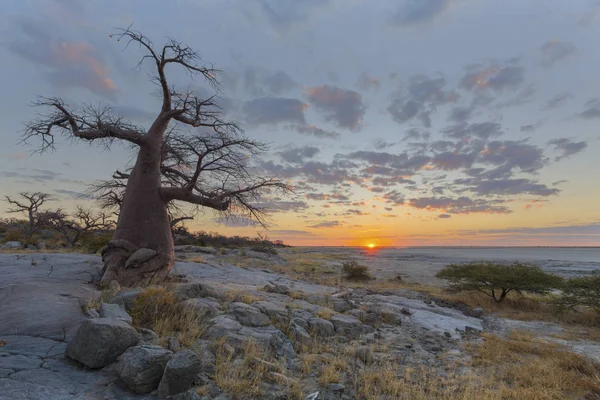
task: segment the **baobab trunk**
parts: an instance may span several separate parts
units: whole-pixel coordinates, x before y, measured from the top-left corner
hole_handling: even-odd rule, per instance
[[[152,138],[153,127],[148,134],[149,140],[141,146],[136,162],[129,176],[116,229],[112,239],[102,251],[104,270],[102,281],[107,282],[116,280],[123,286],[129,287],[150,285],[159,283],[165,279],[172,267],[174,259],[173,241],[167,209],[167,204],[161,196],[160,187],[161,174],[160,169],[162,145],[162,134]]]

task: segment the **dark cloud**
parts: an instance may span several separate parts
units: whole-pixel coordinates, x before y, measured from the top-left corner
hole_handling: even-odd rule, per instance
[[[320,152],[319,148],[310,146],[304,146],[302,147],[297,147],[289,148],[285,150],[278,153],[282,160],[286,161],[290,163],[300,164],[304,163],[306,159],[312,158]]]
[[[573,95],[567,92],[561,92],[547,101],[543,108],[545,110],[553,109],[563,105],[570,99],[574,97]]]
[[[441,214],[436,218],[441,219],[446,219],[451,218],[451,215],[449,214]]]
[[[403,0],[398,12],[391,19],[392,24],[400,26],[412,26],[430,22],[444,12],[448,7],[451,1],[452,0]]]
[[[308,208],[308,204],[303,201],[284,200],[277,198],[271,199],[262,201],[257,204],[258,207],[266,211],[271,213],[280,212],[294,212],[301,211]]]
[[[288,74],[282,71],[273,72],[253,67],[247,67],[243,73],[244,83],[244,87],[247,93],[254,97],[279,96],[296,88],[298,85]]]
[[[521,132],[532,132],[536,130],[538,126],[539,125],[528,124],[530,125],[522,125],[520,129]]]
[[[561,154],[555,158],[556,162],[564,158],[571,156],[580,152],[587,148],[587,142],[583,141],[576,142],[571,139],[567,138],[558,138],[560,139],[555,139],[548,142],[550,145],[554,146],[555,151],[559,152]]]
[[[270,97],[265,97],[252,100],[245,103],[243,109],[246,122],[252,125],[274,124],[283,123],[293,123],[305,125],[305,117],[304,112],[307,105],[300,100],[288,98]]]
[[[524,81],[524,68],[516,65],[502,65],[494,64],[486,66],[479,65],[468,67],[467,71],[460,81],[460,86],[465,89],[470,91],[489,90],[500,92],[507,90],[513,90],[521,86]]]
[[[444,152],[435,155],[430,162],[438,169],[445,170],[457,170],[463,168],[470,168],[473,164],[477,155],[473,153],[470,154],[466,153],[448,152]]]
[[[498,166],[503,166],[511,170],[518,167],[522,172],[531,173],[537,172],[544,166],[546,161],[543,155],[543,150],[524,141],[494,141],[487,144],[481,155],[478,157],[478,161],[482,163],[492,164]]]
[[[474,109],[473,107],[454,107],[451,111],[449,117],[450,120],[457,123],[466,123],[471,117],[473,115]]]
[[[339,221],[335,220],[336,221],[326,221],[314,224],[315,225],[310,225],[307,227],[312,228],[331,228],[340,226],[343,224]]]
[[[595,119],[600,118],[600,99],[596,98],[597,99],[592,99],[586,102],[584,106],[585,110],[578,114],[579,117],[586,119]]]
[[[309,193],[304,196],[308,199],[311,200],[323,201],[328,200],[334,200],[339,202],[343,202],[351,199],[347,196],[343,194],[337,193],[328,194],[322,193]]]
[[[544,67],[550,67],[558,62],[567,58],[575,54],[578,48],[571,42],[552,40],[554,41],[549,41],[543,44],[540,49],[541,53],[541,62]]]
[[[436,211],[443,210],[450,214],[464,214],[479,213],[500,214],[504,214],[512,212],[507,207],[500,205],[503,201],[489,201],[482,199],[472,199],[464,196],[459,198],[439,197],[423,197],[410,199],[408,205],[419,209],[423,209],[431,211]]]
[[[373,143],[373,147],[378,150],[382,150],[386,148],[391,147],[397,144],[398,143],[392,142],[388,142],[384,140],[378,139],[376,139]]]
[[[359,177],[350,174],[350,169],[357,167],[357,165],[347,161],[340,160],[334,161],[329,164],[324,162],[310,161],[306,162],[303,166],[292,167],[288,167],[273,163],[272,161],[263,162],[261,165],[266,172],[285,178],[304,178],[306,182],[327,185],[334,185],[341,184],[347,181],[358,181]]]
[[[93,199],[93,197],[86,193],[68,190],[62,189],[55,189],[54,192],[61,195],[64,195],[70,198],[79,200],[84,199],[88,200]]]
[[[252,3],[256,3],[267,20],[278,32],[284,33],[294,26],[305,22],[314,11],[320,7],[328,4],[331,0],[305,0],[301,1],[293,0],[252,0]]]
[[[314,125],[307,124],[305,125],[294,125],[290,127],[292,129],[301,134],[306,135],[310,135],[318,138],[329,139],[338,139],[342,136],[339,133],[325,130]]]
[[[57,180],[62,174],[60,173],[48,170],[40,169],[17,168],[18,172],[10,171],[6,171],[0,172],[0,176],[3,176],[9,178],[16,178],[30,180],[37,182],[45,182]]]
[[[454,125],[447,128],[443,131],[444,134],[455,139],[468,139],[472,137],[476,137],[480,139],[487,139],[502,135],[502,127],[498,122],[491,122],[474,123],[470,124],[466,123]]]
[[[366,109],[360,94],[354,91],[342,89],[335,86],[326,85],[315,87],[308,89],[307,94],[310,103],[320,110],[324,112],[327,120],[332,121],[339,127],[351,130],[358,130],[362,122]]]
[[[537,183],[528,179],[504,179],[502,180],[496,180],[484,181],[477,184],[473,189],[477,193],[484,196],[491,195],[519,195],[526,194],[540,196],[547,196],[559,194],[559,189],[550,188],[543,184]]]
[[[387,203],[395,205],[403,205],[405,201],[404,195],[401,193],[395,190],[394,190],[387,193],[383,196],[383,198]]]
[[[374,77],[370,77],[364,73],[359,76],[357,83],[358,88],[364,91],[377,91],[379,90],[381,85],[380,80]]]
[[[29,61],[44,71],[47,79],[50,83],[60,86],[72,86],[84,88],[95,94],[112,101],[116,101],[117,89],[115,83],[109,78],[109,70],[104,59],[95,48],[85,41],[74,41],[57,38],[55,31],[57,27],[31,19],[22,19],[16,23],[19,34],[12,35],[8,47],[13,53]]]

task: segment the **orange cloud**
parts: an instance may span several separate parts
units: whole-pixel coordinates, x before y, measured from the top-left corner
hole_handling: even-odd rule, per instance
[[[69,64],[74,64],[87,70],[90,74],[91,82],[88,82],[92,89],[112,92],[117,90],[115,83],[108,77],[108,71],[97,58],[93,54],[94,50],[89,44],[82,42],[63,42],[57,43],[53,43],[51,49],[55,59],[60,63]]]

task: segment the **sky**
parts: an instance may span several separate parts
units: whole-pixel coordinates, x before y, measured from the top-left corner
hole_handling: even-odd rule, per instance
[[[224,221],[210,211],[201,212],[188,228],[255,237],[258,232],[293,245],[468,246],[600,246],[600,188],[598,177],[600,141],[600,50],[600,0],[173,0],[169,2],[150,0],[3,0],[0,5],[0,116],[0,193],[13,196],[22,191],[44,191],[55,198],[47,207],[72,209],[79,204],[94,206],[93,200],[81,196],[90,183],[109,178],[116,169],[123,170],[131,163],[131,149],[117,145],[107,149],[62,138],[55,151],[37,155],[35,146],[20,143],[24,123],[36,114],[30,104],[38,95],[62,97],[69,105],[107,105],[126,119],[148,128],[161,107],[153,85],[148,82],[149,64],[136,68],[143,54],[136,46],[127,47],[109,35],[130,25],[150,38],[157,46],[174,37],[198,51],[206,64],[221,70],[219,101],[228,118],[239,123],[248,137],[269,143],[270,150],[252,162],[257,172],[287,180],[296,189],[292,196],[264,201],[271,217],[267,231],[239,220]],[[193,81],[175,69],[168,76],[173,85],[194,85],[205,90],[203,81]]]

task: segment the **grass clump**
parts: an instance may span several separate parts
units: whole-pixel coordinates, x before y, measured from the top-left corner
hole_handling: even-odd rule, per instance
[[[499,303],[504,301],[507,295],[511,292],[543,294],[548,293],[553,289],[560,287],[562,283],[562,278],[545,272],[538,266],[518,262],[510,264],[502,264],[490,262],[474,262],[461,264],[451,264],[445,267],[437,273],[436,277],[449,281],[453,290],[460,291],[478,291],[490,297],[495,301]]]
[[[132,317],[134,326],[147,328],[152,330],[158,334],[162,338],[169,336],[176,337],[183,346],[190,346],[206,332],[207,325],[207,321],[200,317],[194,309],[186,306],[179,302],[173,293],[161,287],[149,288],[140,293],[133,302],[130,312]]]
[[[372,279],[372,277],[367,266],[360,264],[355,260],[350,260],[342,263],[342,272],[345,279],[353,281],[367,281]]]

